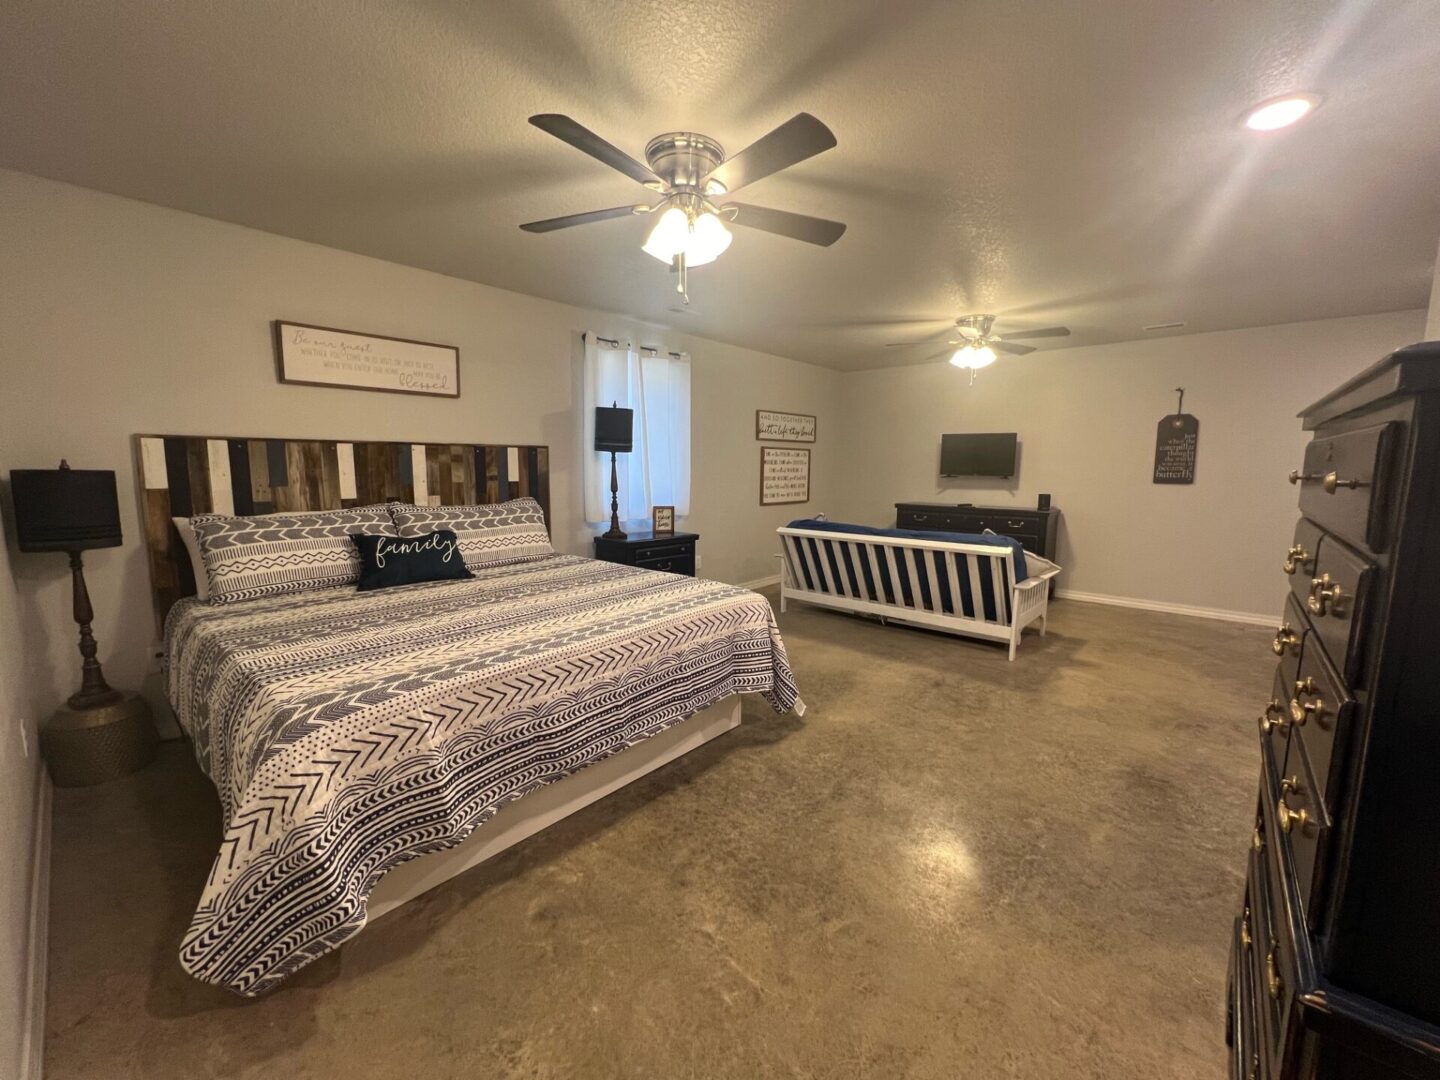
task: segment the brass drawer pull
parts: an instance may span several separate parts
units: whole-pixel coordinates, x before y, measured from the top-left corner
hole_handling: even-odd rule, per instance
[[[1252,937],[1250,925],[1250,910],[1247,905],[1243,911],[1241,927],[1241,940],[1243,948],[1247,952],[1252,948]]]
[[[1343,617],[1342,608],[1346,595],[1338,583],[1334,583],[1328,572],[1312,580],[1306,605],[1312,613],[1321,616],[1329,614],[1338,617]]]
[[[1287,477],[1291,485],[1323,479],[1322,474],[1303,474],[1298,470],[1292,470]]]
[[[1258,825],[1253,830],[1251,842],[1252,849],[1258,852],[1264,850],[1264,839],[1262,834]]]
[[[1319,715],[1324,709],[1324,698],[1317,692],[1312,675],[1295,683],[1295,696],[1290,700],[1289,709],[1292,722],[1298,726],[1303,726],[1311,715]],[[1301,702],[1305,697],[1313,698],[1313,701]]]
[[[1332,471],[1325,474],[1322,481],[1322,486],[1325,492],[1334,495],[1338,489],[1345,488],[1353,489],[1361,487],[1369,486],[1369,482],[1356,479],[1341,479],[1336,472]]]
[[[1287,723],[1284,704],[1278,698],[1272,698],[1266,706],[1258,721],[1259,729],[1262,736],[1267,736],[1273,731],[1283,731]]]
[[[1283,570],[1288,576],[1296,573],[1298,569],[1313,570],[1314,555],[1306,550],[1302,544],[1295,544],[1287,551],[1287,555],[1282,565]]]
[[[1303,835],[1312,821],[1307,809],[1296,811],[1291,809],[1285,800],[1283,793],[1277,804],[1277,814],[1282,832],[1289,833],[1298,826]]]
[[[1292,776],[1282,779],[1280,788],[1282,796],[1291,792],[1299,793],[1303,793],[1303,786],[1297,776]]]
[[[1294,651],[1300,642],[1300,637],[1295,632],[1288,622],[1284,622],[1277,630],[1272,641],[1272,650],[1275,655],[1283,657],[1288,651]]]
[[[1278,1001],[1283,990],[1283,981],[1278,971],[1277,959],[1278,944],[1273,941],[1267,953],[1266,964],[1267,990],[1271,998]]]

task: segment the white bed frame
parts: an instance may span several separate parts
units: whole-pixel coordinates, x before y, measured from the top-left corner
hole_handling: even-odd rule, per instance
[[[740,725],[741,719],[741,697],[735,694],[648,739],[569,776],[531,792],[501,808],[497,814],[456,847],[406,862],[389,871],[372,890],[368,904],[367,925],[389,912],[609,794]]]
[[[1009,547],[782,527],[778,531],[782,552],[780,611],[784,613],[789,599],[840,610],[873,614],[881,618],[962,635],[1007,642],[1012,662],[1024,627],[1038,621],[1042,637],[1045,633],[1050,579],[1060,572],[1055,567],[1016,583],[1013,552]],[[979,560],[989,560],[991,583],[1009,583],[1009,618],[1003,596],[995,596],[996,619],[985,619],[981,597],[985,590],[979,570]],[[859,587],[858,592],[843,571],[836,580],[827,558],[814,558],[809,541],[832,543],[838,565],[846,566],[842,550],[848,553]],[[897,565],[904,564],[912,587],[910,604],[896,584],[894,604],[886,599],[881,583],[880,561],[884,561],[891,583],[898,583]],[[946,565],[953,614],[944,612],[931,552],[941,553]],[[975,605],[974,617],[964,615],[959,574],[966,573]],[[921,595],[917,565],[922,558],[927,562],[927,595]],[[876,591],[867,590],[861,566],[868,563]],[[817,587],[806,587],[807,578]]]

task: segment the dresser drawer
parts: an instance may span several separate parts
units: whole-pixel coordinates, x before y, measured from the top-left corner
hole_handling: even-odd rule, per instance
[[[1301,743],[1293,734],[1283,771],[1266,750],[1263,754],[1261,796],[1266,816],[1265,835],[1271,875],[1269,881],[1270,916],[1287,970],[1295,971],[1294,943],[1289,933],[1277,933],[1291,925],[1281,883],[1291,881],[1300,907],[1294,918],[1303,933],[1306,926],[1319,925],[1318,886],[1324,872],[1324,859],[1330,831],[1330,819],[1317,796],[1316,787]]]
[[[1298,663],[1302,650],[1303,640],[1309,628],[1309,624],[1295,595],[1291,592],[1286,598],[1283,617],[1272,638],[1271,648],[1274,655],[1283,660],[1291,660]]]
[[[934,509],[919,510],[906,508],[902,508],[897,511],[897,528],[906,529],[918,529],[947,530],[951,527],[948,522],[949,513]]]
[[[1258,1019],[1255,1009],[1255,992],[1253,958],[1254,942],[1251,910],[1252,900],[1247,886],[1242,912],[1233,924],[1227,1040],[1232,1047],[1231,1072],[1232,1080],[1263,1080]]]
[[[1334,670],[1322,648],[1308,648],[1302,655],[1289,703],[1291,754],[1295,743],[1303,744],[1320,800],[1328,810],[1335,806],[1341,786],[1335,776],[1343,764],[1336,752],[1337,745],[1342,745],[1355,711],[1355,702]]]
[[[695,550],[694,540],[661,541],[635,546],[634,551],[635,565],[642,565],[657,559],[661,560],[679,557],[693,557]]]
[[[1302,607],[1308,598],[1310,582],[1316,574],[1318,550],[1325,536],[1324,530],[1312,521],[1302,517],[1297,523],[1292,544],[1286,553],[1281,565],[1285,573],[1289,576],[1290,586]]]
[[[1284,1044],[1293,991],[1293,982],[1285,965],[1286,952],[1282,950],[1284,920],[1276,921],[1270,895],[1272,888],[1269,866],[1269,839],[1261,830],[1256,833],[1264,838],[1259,848],[1252,847],[1247,876],[1247,900],[1250,917],[1252,943],[1249,952],[1249,973],[1253,991],[1252,1003],[1256,1049],[1262,1061],[1261,1076],[1276,1073]]]
[[[1385,551],[1388,544],[1389,501],[1386,497],[1388,466],[1402,426],[1393,421],[1329,437],[1314,439],[1306,448],[1303,471],[1297,477],[1301,488],[1299,501],[1302,512],[1336,535],[1376,552]]]
[[[1363,627],[1376,572],[1375,566],[1333,536],[1326,536],[1321,543],[1316,562],[1316,573],[1308,582],[1296,577],[1293,587],[1297,593],[1304,584],[1305,608],[1316,639],[1323,644],[1337,670],[1348,685],[1354,687],[1360,685],[1365,660]]]
[[[1298,670],[1298,664],[1282,659],[1274,674],[1270,696],[1263,709],[1258,722],[1260,738],[1278,767],[1282,767],[1287,757],[1291,723],[1289,714],[1288,701]]]

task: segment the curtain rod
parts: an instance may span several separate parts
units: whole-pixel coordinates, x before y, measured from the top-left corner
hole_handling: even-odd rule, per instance
[[[592,335],[597,343],[618,349],[623,344],[618,340],[597,335]],[[653,355],[660,355],[660,350],[655,347],[641,345],[639,351]],[[672,358],[679,359],[683,357],[682,352],[670,351],[666,354]],[[630,347],[630,342],[624,342],[625,347]]]

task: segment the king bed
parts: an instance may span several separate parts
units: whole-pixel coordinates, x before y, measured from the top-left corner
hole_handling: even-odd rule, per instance
[[[264,993],[395,906],[738,724],[740,693],[759,693],[776,711],[803,710],[769,603],[756,593],[720,584],[556,554],[545,544],[498,564],[477,563],[465,580],[434,581],[364,592],[349,584],[275,593],[243,544],[231,561],[249,576],[227,596],[170,600],[164,625],[167,691],[200,765],[220,794],[224,835],[181,949],[181,964],[196,977],[247,996]],[[239,530],[260,519],[272,535],[276,520],[207,515],[191,518],[201,534]],[[541,523],[539,504],[524,498],[491,509]],[[343,520],[366,520],[377,508],[361,506]],[[293,531],[297,517],[270,516]],[[413,519],[429,511],[406,503]],[[184,543],[165,550],[181,559]]]

